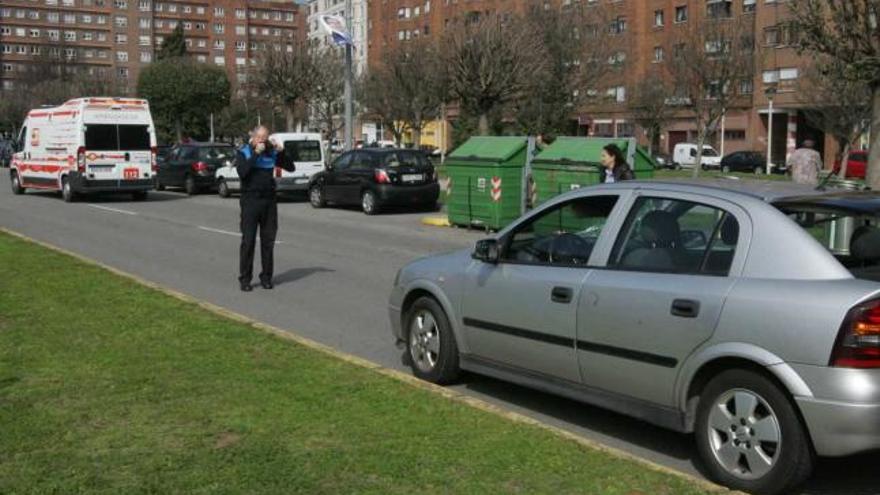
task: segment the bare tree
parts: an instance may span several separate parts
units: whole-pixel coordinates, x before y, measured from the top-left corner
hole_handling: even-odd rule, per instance
[[[407,127],[404,117],[404,110],[399,96],[386,84],[386,80],[379,70],[372,70],[362,78],[358,85],[361,89],[357,93],[365,114],[372,115],[388,130],[392,133],[395,142],[399,144]]]
[[[319,82],[317,67],[320,62],[316,59],[314,50],[306,43],[295,43],[290,51],[277,50],[269,48],[263,51],[256,66],[252,69],[253,77],[248,79],[253,81],[254,87],[259,95],[272,101],[285,115],[286,131],[294,128],[298,108],[304,106],[313,93],[315,86]]]
[[[399,46],[387,56],[376,72],[378,79],[399,101],[395,106],[398,118],[405,124],[405,130],[412,131],[413,145],[418,148],[421,143],[421,132],[428,123],[438,117],[442,105],[448,98],[446,71],[436,44],[427,38],[418,38]]]
[[[341,110],[344,104],[344,60],[339,50],[334,48],[325,48],[317,53],[316,58],[321,61],[316,67],[316,73],[317,81],[314,87],[309,103],[310,116],[316,119],[318,124],[328,139],[332,141],[336,135],[344,126],[344,122],[340,117]]]
[[[841,164],[840,175],[845,178],[848,156],[853,142],[867,130],[871,115],[871,90],[868,84],[862,81],[839,77],[843,69],[838,62],[824,58],[811,67],[802,79],[799,96],[806,105],[804,111],[807,120],[813,125],[834,137],[838,145],[838,158]]]
[[[534,48],[539,51],[538,55],[544,62],[543,70],[531,72],[531,88],[527,98],[517,98],[513,104],[513,116],[521,132],[532,135],[545,134],[561,134],[567,131],[575,113],[585,100],[586,92],[582,91],[583,86],[596,84],[612,69],[607,60],[616,48],[606,30],[601,28],[608,25],[607,9],[602,5],[585,6],[578,3],[573,3],[558,9],[545,9],[543,4],[532,5],[521,21],[526,28],[534,33],[540,44]]]
[[[541,38],[534,28],[516,17],[507,18],[500,15],[490,14],[478,19],[469,19],[454,26],[446,32],[444,49],[452,97],[457,100],[463,110],[477,116],[479,133],[483,135],[489,134],[489,115],[515,102],[530,96],[537,82],[534,76],[543,73],[547,68]]]
[[[716,128],[725,112],[743,101],[738,92],[741,81],[753,79],[755,63],[754,39],[742,33],[753,33],[753,19],[739,18],[729,18],[707,19],[690,23],[674,40],[671,76],[677,95],[669,101],[689,109],[695,122],[697,137],[697,154],[692,176],[697,177],[700,171],[703,149],[708,137]]]
[[[791,28],[800,34],[800,47],[801,52],[823,54],[835,61],[839,70],[835,76],[866,84],[871,91],[871,132],[867,182],[872,189],[880,188],[880,30],[877,17],[880,12],[880,0],[795,0],[790,7],[792,15]]]
[[[629,109],[636,123],[646,131],[649,141],[649,150],[652,155],[656,152],[655,146],[659,145],[660,136],[670,120],[674,117],[676,108],[671,104],[674,100],[674,89],[665,76],[665,74],[657,73],[637,84],[632,91],[632,97],[629,101]]]

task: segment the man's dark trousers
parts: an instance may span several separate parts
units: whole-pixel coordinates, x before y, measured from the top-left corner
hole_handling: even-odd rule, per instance
[[[253,273],[253,264],[257,232],[259,228],[262,270],[258,279],[263,283],[271,283],[273,274],[273,251],[278,225],[276,197],[274,193],[251,194],[243,193],[240,200],[241,212],[240,228],[242,233],[242,240],[240,248],[240,274],[239,281],[244,284],[251,282]]]

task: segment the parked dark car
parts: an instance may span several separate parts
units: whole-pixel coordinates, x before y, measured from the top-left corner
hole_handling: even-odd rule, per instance
[[[231,145],[220,143],[188,143],[179,145],[170,150],[164,160],[158,161],[158,169],[155,180],[155,188],[160,191],[168,187],[182,187],[189,196],[204,190],[212,190],[215,186],[215,173],[216,169],[223,166],[225,162],[234,160],[234,149]]]
[[[763,174],[766,170],[766,158],[762,153],[751,151],[739,151],[728,154],[722,158],[720,168],[723,173],[736,172],[752,172],[756,174]]]
[[[414,150],[375,148],[365,148],[344,153],[331,163],[326,170],[312,176],[309,191],[310,204],[317,209],[329,203],[337,205],[359,205],[367,215],[377,214],[385,206],[408,206],[432,209],[436,207],[439,191],[435,169],[421,151]]]

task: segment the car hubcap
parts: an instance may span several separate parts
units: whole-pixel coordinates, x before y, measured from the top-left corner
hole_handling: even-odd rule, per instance
[[[321,191],[316,187],[311,189],[310,196],[311,201],[313,205],[320,205],[321,201]]]
[[[708,418],[708,429],[709,443],[716,460],[728,473],[739,478],[751,480],[761,478],[771,470],[779,458],[781,443],[781,433],[777,417],[766,401],[756,393],[742,389],[735,389],[722,394],[713,405]]]
[[[413,361],[420,370],[424,372],[429,372],[433,370],[439,358],[440,348],[439,333],[439,329],[433,315],[428,311],[422,310],[415,315],[410,326],[410,352]]]
[[[363,198],[363,210],[369,212],[373,210],[374,203],[373,198],[371,194],[365,194]]]

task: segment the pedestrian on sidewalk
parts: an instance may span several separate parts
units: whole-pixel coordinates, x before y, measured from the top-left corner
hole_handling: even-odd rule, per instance
[[[616,144],[611,143],[605,146],[600,154],[600,160],[602,167],[599,178],[601,183],[613,183],[635,179],[635,175],[630,167],[627,163],[622,151]]]
[[[240,226],[242,237],[240,248],[239,281],[241,290],[247,292],[252,290],[253,265],[257,232],[259,228],[262,268],[259,277],[261,286],[265,289],[273,289],[273,253],[278,224],[274,171],[276,166],[292,172],[295,168],[292,161],[286,159],[282,144],[269,139],[269,129],[264,126],[258,126],[252,131],[249,141],[237,150],[236,157],[236,168],[241,184],[240,213]]]
[[[787,166],[792,178],[793,182],[815,186],[818,186],[818,175],[823,167],[821,156],[815,149],[815,142],[811,139],[807,139],[802,142],[802,147],[796,150],[789,156]]]

